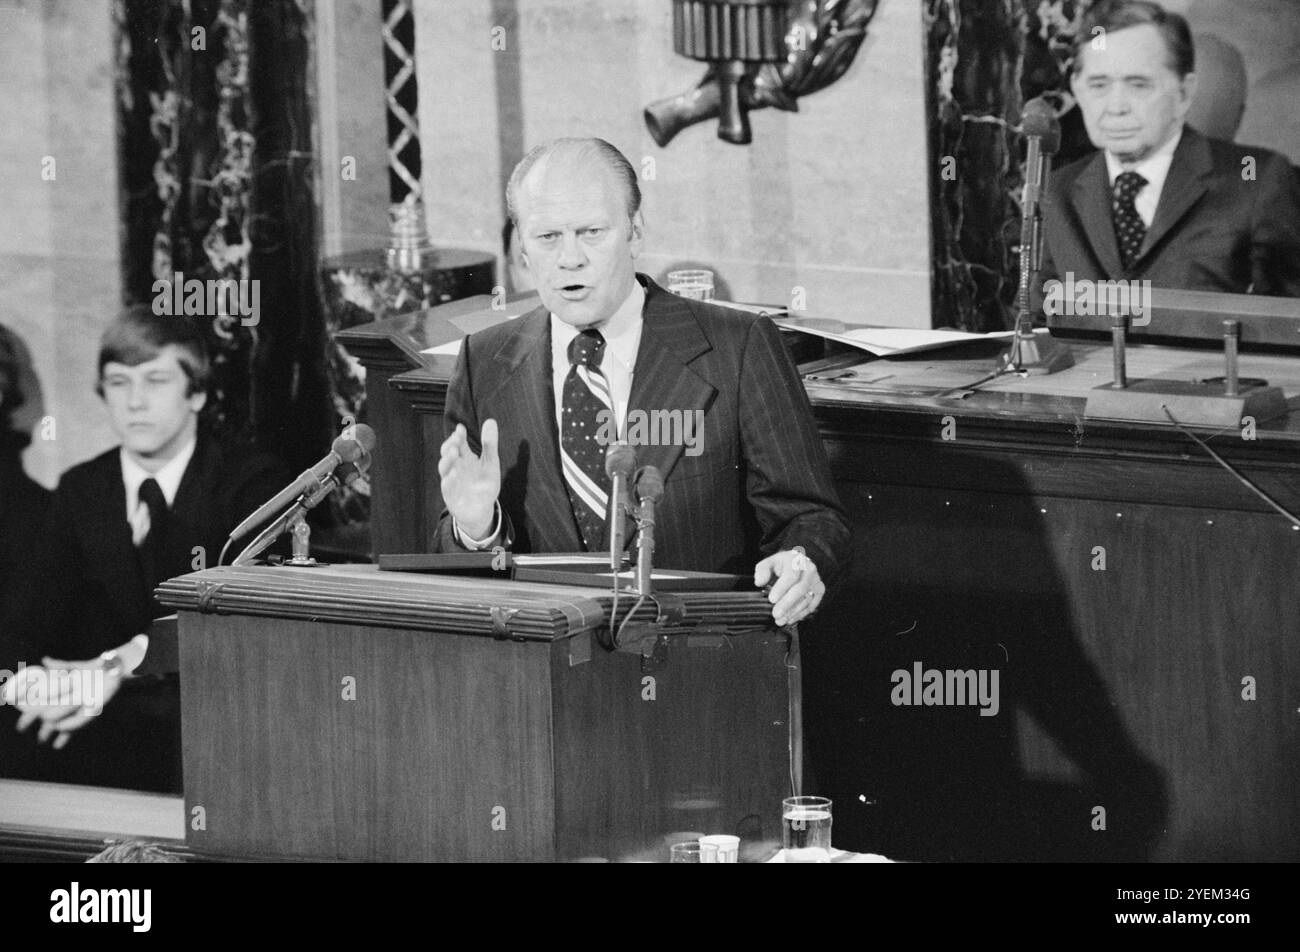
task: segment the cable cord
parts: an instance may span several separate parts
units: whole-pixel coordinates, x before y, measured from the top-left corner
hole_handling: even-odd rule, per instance
[[[1202,439],[1176,419],[1167,406],[1162,404],[1161,409],[1177,429],[1198,444],[1204,451],[1252,492],[1291,522],[1295,527],[1300,528],[1300,519],[1281,505],[1230,464]]]

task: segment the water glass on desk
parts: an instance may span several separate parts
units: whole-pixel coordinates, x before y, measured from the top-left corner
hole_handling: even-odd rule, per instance
[[[784,798],[782,813],[783,854],[785,863],[824,863],[831,861],[832,802],[829,798],[810,796]]]
[[[716,863],[718,849],[716,845],[703,843],[698,840],[673,844],[670,848],[670,863]]]
[[[667,276],[669,291],[680,296],[697,300],[712,300],[714,292],[714,276],[711,270],[699,269],[670,271]]]

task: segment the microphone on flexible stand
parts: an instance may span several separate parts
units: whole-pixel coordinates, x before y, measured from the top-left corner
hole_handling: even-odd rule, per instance
[[[638,529],[636,579],[639,596],[645,597],[651,594],[652,567],[654,544],[655,506],[664,493],[664,480],[658,468],[648,464],[636,472],[636,491],[639,501],[637,520]]]
[[[636,463],[635,451],[623,440],[609,445],[606,451],[605,469],[612,482],[607,516],[609,525],[610,549],[610,568],[614,575],[614,586],[617,591],[618,574],[622,567],[623,555],[627,540],[628,489]]]
[[[298,499],[263,530],[236,558],[231,564],[236,566],[249,564],[268,547],[305,512],[315,507],[337,488],[350,486],[363,476],[370,464],[369,454],[365,453],[354,462],[344,462],[301,494]],[[296,544],[294,558],[285,564],[314,564],[314,560],[307,559],[305,551],[300,554]],[[309,532],[303,523],[304,531]],[[305,549],[305,538],[302,543]]]
[[[1073,359],[1068,349],[1048,334],[1035,335],[1030,307],[1030,290],[1042,266],[1041,197],[1046,188],[1050,167],[1048,159],[1058,151],[1061,138],[1060,124],[1050,103],[1040,96],[1026,103],[1022,116],[1022,131],[1027,143],[1025,177],[1022,195],[1022,216],[1019,255],[1019,277],[1016,331],[1008,351],[1001,359],[995,374],[1018,372],[1033,374],[1050,374],[1073,365]]]
[[[301,474],[293,481],[240,523],[229,535],[228,543],[268,521],[280,510],[305,493],[310,495],[318,491],[325,480],[344,463],[364,463],[359,468],[363,469],[369,466],[369,454],[374,449],[376,440],[373,429],[365,424],[355,424],[348,433],[341,435],[334,440],[329,454]]]

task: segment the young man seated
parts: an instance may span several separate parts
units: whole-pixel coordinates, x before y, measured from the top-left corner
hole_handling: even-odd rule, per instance
[[[55,494],[44,534],[31,542],[32,558],[0,610],[0,667],[13,671],[24,661],[29,671],[10,683],[0,717],[0,775],[169,792],[181,791],[179,689],[176,674],[132,677],[147,653],[150,622],[169,613],[152,596],[161,581],[215,563],[229,530],[288,481],[289,474],[274,457],[237,451],[220,444],[200,421],[211,367],[201,335],[186,318],[154,315],[146,305],[123,312],[103,333],[96,386],[121,445],[64,473]],[[32,678],[73,668],[85,689],[74,703],[59,703],[54,691],[31,690]]]

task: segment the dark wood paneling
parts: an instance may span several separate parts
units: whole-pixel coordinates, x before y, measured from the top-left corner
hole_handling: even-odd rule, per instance
[[[200,850],[230,853],[284,853],[328,858],[455,861],[551,858],[553,849],[550,770],[548,644],[510,642],[281,620],[187,614],[182,624],[186,806],[207,806],[207,831],[188,831],[189,843]],[[356,700],[343,700],[343,678],[356,678]],[[493,829],[494,809],[504,819],[504,829]]]
[[[841,482],[841,493],[857,521],[857,553],[847,606],[831,609],[821,638],[806,638],[810,738],[836,797],[841,846],[912,858],[1286,860],[1300,859],[1300,644],[1300,605],[1293,596],[1300,536],[1281,518],[1267,514],[1035,495],[1027,492],[1014,465],[994,460],[984,478],[996,478],[1002,492],[971,492],[901,484],[908,471],[888,473],[896,482]],[[1000,714],[982,719],[968,709],[893,706],[891,673],[916,661],[940,669],[997,668],[1000,672]],[[1107,832],[1092,830],[1092,808],[1107,809]],[[1242,678],[1257,680],[1257,701],[1242,700]]]
[[[785,658],[787,639],[778,633],[720,638],[673,637],[665,668],[643,673],[638,656],[595,649],[591,661],[570,667],[566,651],[554,654],[556,759],[558,852],[561,858],[597,856],[613,860],[641,859],[667,861],[667,835],[681,832],[738,834],[748,843],[780,841],[781,798],[789,795],[789,716]]]

